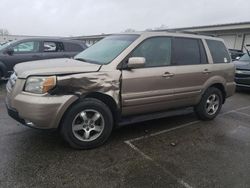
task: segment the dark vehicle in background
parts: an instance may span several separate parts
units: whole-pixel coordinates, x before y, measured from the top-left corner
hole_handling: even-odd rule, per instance
[[[245,54],[242,50],[233,49],[229,49],[229,51],[231,58],[233,61],[237,60]]]
[[[19,40],[3,44],[0,48],[0,79],[7,78],[9,77],[13,70],[13,68],[16,64],[29,61],[41,60],[45,59],[60,58],[69,58],[74,56],[88,47],[81,41],[65,39],[43,38],[30,38],[28,39]]]
[[[234,61],[236,67],[236,71],[235,80],[237,87],[250,88],[250,56],[249,52],[248,52],[239,59],[240,60]]]

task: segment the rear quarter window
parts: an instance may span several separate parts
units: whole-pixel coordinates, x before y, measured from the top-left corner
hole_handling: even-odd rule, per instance
[[[207,39],[206,41],[212,57],[214,63],[229,63],[231,60],[228,52],[226,48],[226,47],[223,42],[215,40],[209,40]]]

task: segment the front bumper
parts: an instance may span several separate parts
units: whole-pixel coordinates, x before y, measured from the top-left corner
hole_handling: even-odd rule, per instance
[[[63,115],[68,108],[72,103],[79,98],[73,95],[55,96],[34,96],[21,93],[17,95],[14,99],[10,100],[9,98],[6,98],[6,105],[8,110],[8,114],[14,119],[21,123],[35,128],[44,129],[49,129],[58,128],[60,122]]]
[[[241,75],[237,74],[236,73],[235,79],[236,85],[240,87],[250,87],[250,75],[242,74]]]
[[[6,104],[8,115],[17,121],[22,124],[26,124],[25,120],[19,117],[19,115],[17,111],[13,109],[12,110],[9,106],[8,108],[7,102]]]
[[[72,103],[76,101],[78,97],[74,95],[52,95],[48,94],[42,95],[38,95],[27,93],[22,91],[25,81],[23,80],[17,79],[17,81],[12,88],[7,88],[7,95],[5,100],[9,116],[21,123],[27,125],[31,127],[42,129],[53,129],[58,127],[63,116],[66,111]]]

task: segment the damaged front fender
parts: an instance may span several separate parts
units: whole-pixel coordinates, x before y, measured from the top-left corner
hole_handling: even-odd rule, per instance
[[[68,75],[60,76],[57,77],[57,87],[55,93],[56,94],[74,94],[80,96],[84,96],[93,92],[97,92],[105,94],[113,98],[117,105],[117,107],[120,107],[120,82],[121,72],[118,70],[110,72],[97,72],[85,73]]]

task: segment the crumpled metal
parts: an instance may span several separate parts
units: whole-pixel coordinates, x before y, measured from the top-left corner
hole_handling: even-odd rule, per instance
[[[120,80],[121,72],[117,70],[117,71],[108,72],[94,72],[88,73],[74,74],[62,76],[58,76],[57,79],[57,93],[62,94],[71,94],[84,95],[88,94],[92,92],[97,92],[105,94],[110,96],[114,99],[118,106],[119,106],[120,86]]]

